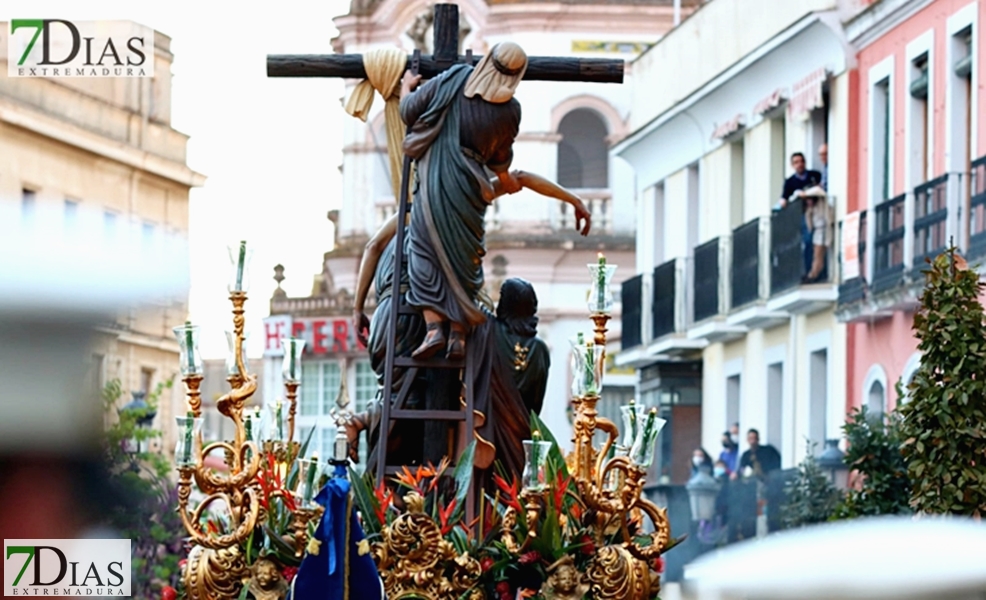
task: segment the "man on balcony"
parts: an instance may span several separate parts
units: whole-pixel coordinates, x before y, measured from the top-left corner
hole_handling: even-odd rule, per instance
[[[806,160],[804,154],[800,152],[796,152],[791,155],[790,163],[795,173],[786,179],[783,186],[782,196],[780,200],[780,208],[784,207],[795,198],[802,196],[804,191],[821,184],[822,180],[822,174],[818,171],[806,169]]]

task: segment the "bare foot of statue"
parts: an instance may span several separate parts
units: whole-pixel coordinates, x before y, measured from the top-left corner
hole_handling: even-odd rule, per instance
[[[425,337],[420,346],[412,353],[412,358],[424,360],[432,357],[442,348],[446,346],[446,340],[442,322],[436,321],[427,323],[427,332]]]

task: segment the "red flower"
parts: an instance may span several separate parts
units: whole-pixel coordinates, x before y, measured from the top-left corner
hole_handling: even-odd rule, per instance
[[[595,550],[595,546],[592,538],[588,535],[583,535],[580,541],[581,545],[582,543],[581,549],[582,553],[588,555],[594,554]]]
[[[497,474],[493,474],[494,481],[499,489],[508,496],[504,503],[508,506],[519,512],[524,511],[519,500],[520,484],[515,474],[510,485],[505,480]]]
[[[376,513],[377,520],[380,525],[386,524],[386,513],[392,504],[394,496],[393,490],[390,489],[385,481],[381,481],[380,485],[374,490],[374,494],[378,502],[378,507]]]
[[[480,560],[480,564],[481,568],[484,572],[492,569],[495,563],[495,562],[490,556],[485,556]]]
[[[506,581],[501,581],[496,584],[495,591],[501,595],[509,595],[510,591],[510,584]]]
[[[663,558],[659,556],[654,560],[653,567],[654,571],[660,574],[664,573],[665,566],[665,562]]]
[[[170,586],[164,586],[162,589],[161,600],[177,600],[178,595],[176,590]]]
[[[538,551],[531,551],[521,555],[518,562],[523,565],[527,565],[536,563],[540,560],[541,556]]]
[[[571,476],[565,478],[560,470],[558,472],[556,478],[556,485],[554,489],[552,498],[554,507],[557,513],[561,513],[563,500],[565,495],[572,480]]]
[[[298,567],[288,566],[283,568],[282,573],[283,576],[290,585],[294,577],[298,571]]]
[[[457,503],[457,499],[453,498],[446,508],[439,508],[439,515],[442,535],[447,535],[455,525],[449,523],[449,519],[454,510]]]
[[[178,563],[178,567],[180,571],[184,572],[187,563],[187,559],[181,559]]]

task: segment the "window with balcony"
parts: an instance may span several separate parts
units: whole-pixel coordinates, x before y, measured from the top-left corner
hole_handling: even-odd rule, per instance
[[[736,309],[756,301],[759,297],[760,245],[760,222],[758,218],[733,230],[732,241],[731,308]]]
[[[338,395],[342,381],[342,370],[340,361],[310,361],[303,363],[297,423],[300,433],[299,441],[303,443],[311,435],[308,451],[309,457],[313,451],[323,458],[332,456],[334,443],[335,427],[330,412]]]
[[[655,340],[674,332],[676,328],[676,260],[671,260],[655,268],[653,273],[652,330],[652,336]]]
[[[856,259],[856,271],[857,275],[850,277],[845,276],[838,289],[838,305],[844,305],[862,300],[865,295],[865,288],[864,283],[867,279],[867,255],[866,251],[867,243],[867,210],[862,210],[859,214],[857,230]],[[840,225],[843,235],[847,235],[845,228],[848,221],[843,221]],[[846,260],[841,254],[844,250],[840,247],[840,261]]]
[[[873,170],[871,174],[871,182],[876,205],[890,198],[891,179],[890,170],[891,146],[891,109],[890,78],[885,78],[873,86],[871,93],[872,109],[872,116],[873,144],[871,149]]]
[[[944,175],[916,187],[914,193],[914,202],[915,218],[913,226],[914,234],[914,250],[913,267],[920,269],[924,268],[926,258],[933,258],[945,249],[947,242],[947,231],[946,226],[948,212],[947,201],[947,192],[948,176]]]
[[[904,211],[905,195],[901,194],[876,206],[874,210],[875,225],[874,254],[874,272],[871,286],[874,292],[878,292],[894,287],[901,282],[903,274],[903,244],[905,232]]]
[[[772,296],[796,287],[800,285],[809,265],[806,259],[804,230],[805,224],[805,210],[803,206],[804,200],[800,198],[790,202],[782,209],[773,211],[771,216],[770,233],[771,266],[770,285],[770,292]]]
[[[699,246],[694,248],[694,279],[693,302],[693,318],[696,323],[713,316],[719,313],[719,285],[720,271],[719,267],[720,247],[720,238],[717,237]]]
[[[970,189],[970,233],[969,254],[970,258],[978,258],[986,255],[986,154],[972,162],[971,166]]]
[[[638,275],[623,282],[621,289],[622,310],[621,315],[622,322],[621,349],[626,350],[642,344],[642,291],[643,275]]]

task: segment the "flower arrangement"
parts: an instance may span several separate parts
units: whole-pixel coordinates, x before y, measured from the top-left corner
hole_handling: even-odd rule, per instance
[[[532,431],[552,444],[546,460],[547,485],[542,488],[524,488],[516,474],[495,473],[478,500],[479,514],[469,523],[463,508],[472,477],[473,444],[460,458],[451,476],[449,461],[404,469],[391,480],[374,487],[372,477],[352,472],[353,490],[367,537],[359,551],[373,554],[388,590],[410,591],[409,585],[440,592],[442,576],[454,583],[457,576],[468,580],[440,597],[474,600],[514,600],[519,597],[540,600],[596,599],[613,597],[592,582],[599,579],[599,548],[624,548],[627,534],[643,549],[660,542],[659,554],[667,551],[682,540],[656,538],[643,532],[643,514],[637,509],[628,518],[625,531],[621,518],[591,510],[553,437],[536,415],[532,415]],[[396,534],[413,532],[420,542],[409,551],[416,564],[403,563],[394,548]],[[664,560],[659,555],[645,564],[650,576],[649,588],[656,597]],[[432,541],[428,536],[429,530],[438,537]],[[410,583],[395,580],[403,575]],[[423,515],[431,524],[419,519]]]

